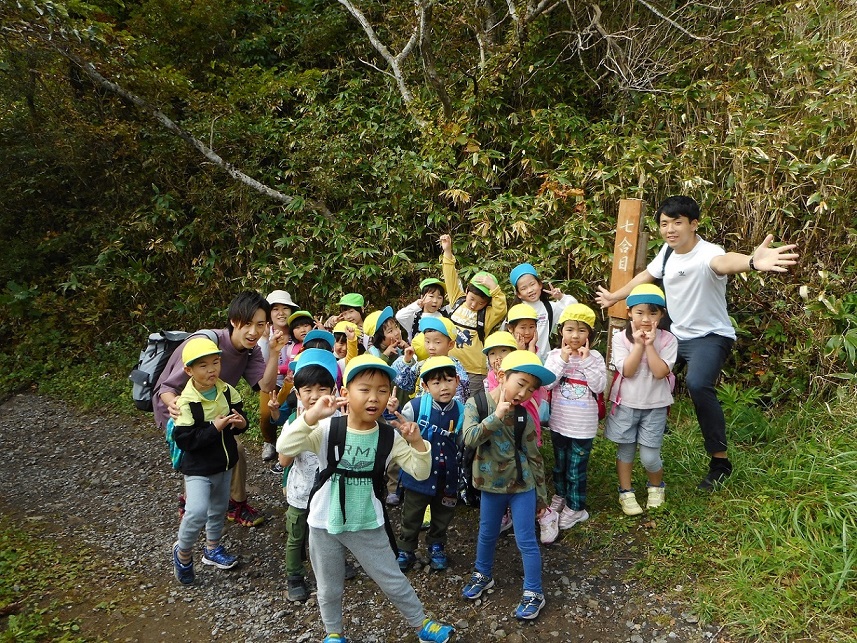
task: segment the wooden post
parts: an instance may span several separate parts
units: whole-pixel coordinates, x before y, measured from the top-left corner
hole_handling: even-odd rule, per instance
[[[614,248],[614,256],[609,291],[614,292],[627,284],[645,265],[647,236],[642,230],[644,202],[638,199],[620,199]],[[609,323],[607,354],[606,360],[609,368],[611,363],[611,352],[613,333],[622,331],[625,327],[627,319],[627,307],[624,300],[616,303],[608,309]],[[608,389],[604,395],[609,395],[609,385],[612,381],[612,377],[608,377]]]

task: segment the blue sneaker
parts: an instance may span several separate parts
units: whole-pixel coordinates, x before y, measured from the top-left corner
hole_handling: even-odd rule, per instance
[[[215,566],[220,569],[232,569],[238,564],[238,558],[227,553],[223,545],[219,545],[211,551],[205,546],[202,559],[203,564]]]
[[[400,549],[397,559],[397,562],[401,571],[406,572],[412,568],[416,561],[416,557],[414,553]]]
[[[474,571],[471,576],[470,580],[463,589],[463,596],[470,599],[474,600],[480,597],[484,591],[488,590],[494,586],[494,581],[492,577],[484,575],[477,571]]]
[[[323,643],[347,643],[347,639],[342,635],[338,633],[331,633],[324,638]]]
[[[515,610],[514,614],[516,618],[524,620],[531,620],[536,619],[539,615],[546,602],[543,594],[541,594],[528,590],[526,590],[520,603]]]
[[[444,544],[437,542],[429,546],[430,569],[438,571],[447,569],[448,561],[444,549]]]
[[[422,629],[419,631],[418,636],[420,643],[448,643],[451,633],[454,633],[454,628],[450,625],[444,624],[428,619],[423,622]]]
[[[189,564],[181,564],[178,554],[178,542],[175,542],[173,550],[174,575],[179,582],[184,585],[189,585],[193,583],[195,578],[193,562],[192,558]]]

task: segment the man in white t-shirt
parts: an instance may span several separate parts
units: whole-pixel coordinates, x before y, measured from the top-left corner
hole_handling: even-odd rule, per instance
[[[769,235],[750,255],[725,251],[720,247],[704,240],[697,235],[700,213],[698,204],[688,196],[674,196],[666,199],[655,213],[661,235],[665,243],[654,260],[625,286],[612,293],[599,286],[596,299],[602,307],[608,307],[625,298],[635,286],[662,278],[666,295],[667,310],[672,320],[671,332],[678,338],[678,364],[687,364],[685,383],[694,405],[707,451],[711,457],[708,473],[699,485],[699,489],[712,490],[732,473],[732,465],[728,459],[724,416],[715,388],[721,369],[733,346],[736,336],[727,312],[726,287],[728,275],[751,271],[787,272],[787,267],[795,264],[799,254],[791,252],[795,244],[772,248],[773,235]]]

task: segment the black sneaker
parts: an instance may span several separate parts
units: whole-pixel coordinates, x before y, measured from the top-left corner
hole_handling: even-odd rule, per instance
[[[275,462],[270,468],[271,473],[278,476],[282,476],[284,469],[282,465],[278,462]]]
[[[309,591],[304,577],[300,576],[289,576],[287,580],[287,597],[290,602],[305,602],[309,597]]]
[[[708,474],[702,480],[698,485],[698,489],[705,491],[713,491],[716,487],[721,486],[733,471],[733,467],[728,458],[718,458],[712,457],[710,461]]]

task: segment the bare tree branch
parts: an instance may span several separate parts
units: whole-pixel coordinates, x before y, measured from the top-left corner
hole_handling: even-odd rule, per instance
[[[158,109],[152,106],[141,98],[101,75],[91,63],[84,60],[75,54],[60,47],[52,40],[49,44],[59,53],[70,60],[88,76],[97,86],[107,90],[153,116],[160,124],[196,149],[207,159],[227,172],[230,176],[257,191],[288,206],[296,201],[295,197],[284,194],[250,177],[222,158],[212,149],[183,129]],[[332,214],[324,204],[307,199],[305,202],[310,208],[326,217],[331,218]]]
[[[705,41],[709,41],[713,39],[701,36],[697,36],[686,29],[676,22],[665,15],[652,5],[645,0],[636,0],[657,16],[678,30],[694,40]]]
[[[424,68],[429,81],[434,88],[443,107],[444,117],[448,120],[452,118],[453,113],[452,104],[444,84],[441,80],[436,70],[432,48],[431,38],[432,30],[432,19],[433,1],[425,4],[418,4],[420,12],[419,30],[420,34],[420,50]]]
[[[419,24],[416,25],[407,43],[398,55],[393,55],[387,47],[383,44],[372,26],[361,10],[349,0],[338,0],[346,9],[360,24],[372,45],[387,63],[393,76],[406,107],[411,108],[414,100],[413,95],[406,82],[402,68],[402,64],[419,40]],[[424,127],[426,123],[412,111],[415,119],[420,127]]]

